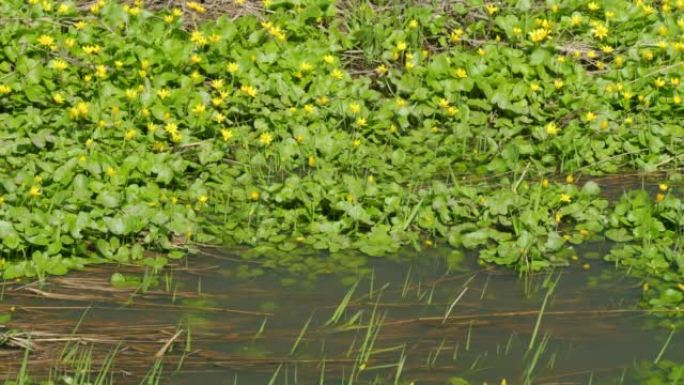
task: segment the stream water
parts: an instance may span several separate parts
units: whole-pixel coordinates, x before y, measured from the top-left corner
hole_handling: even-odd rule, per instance
[[[472,384],[499,384],[504,377],[509,384],[550,384],[629,383],[638,362],[684,358],[684,335],[676,334],[660,355],[669,331],[658,326],[658,318],[639,309],[640,284],[597,258],[605,245],[593,244],[578,250],[579,260],[567,269],[521,277],[511,271],[480,266],[468,254],[459,265],[448,257],[450,250],[436,249],[404,255],[396,260],[378,259],[370,263],[371,273],[359,278],[349,271],[307,280],[266,270],[259,277],[237,278],[260,270],[258,263],[237,262],[239,251],[210,249],[167,271],[126,288],[110,285],[113,266],[93,268],[64,277],[50,277],[44,284],[4,283],[0,314],[8,315],[3,329],[19,331],[10,341],[31,344],[30,373],[45,376],[52,369],[86,351],[93,361],[90,370],[97,371],[106,354],[116,350],[112,373],[116,383],[137,384],[158,358],[163,367],[161,384],[329,384],[384,383],[447,384],[466,379]],[[25,350],[16,347],[0,350],[0,373],[6,378],[15,378]],[[130,281],[142,279],[140,269],[122,267],[115,269]]]

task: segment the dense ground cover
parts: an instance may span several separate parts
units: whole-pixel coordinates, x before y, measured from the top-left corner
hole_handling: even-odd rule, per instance
[[[643,1],[483,2],[475,0],[443,6],[404,2],[335,4],[329,1],[267,1],[262,4],[235,2],[251,12],[239,17],[205,18],[206,7],[190,1],[180,7],[150,11],[141,3],[102,1],[82,6],[71,2],[6,0],[0,4],[0,249],[4,279],[62,273],[94,261],[140,262],[157,269],[193,245],[209,243],[256,245],[251,255],[269,255],[267,266],[282,266],[297,272],[321,272],[349,262],[340,251],[353,248],[373,257],[395,252],[402,246],[429,247],[437,242],[479,250],[481,260],[528,271],[569,264],[575,258],[572,245],[605,237],[618,243],[606,258],[644,277],[646,297],[652,306],[670,309],[684,302],[684,256],[681,249],[684,207],[675,190],[684,154],[681,87],[684,16],[684,1],[651,3]],[[614,203],[602,195],[598,183],[583,181],[591,174],[670,171],[655,191],[631,191]],[[331,258],[323,259],[294,253],[301,246],[331,251]]]

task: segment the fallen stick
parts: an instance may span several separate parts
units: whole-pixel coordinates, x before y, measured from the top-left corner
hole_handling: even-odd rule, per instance
[[[174,341],[183,333],[182,329],[176,332],[162,347],[155,355],[154,358],[159,358],[163,357],[166,352]]]

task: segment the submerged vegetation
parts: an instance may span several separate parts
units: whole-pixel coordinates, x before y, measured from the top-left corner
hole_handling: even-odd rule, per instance
[[[358,250],[372,257],[390,254],[407,245],[418,249],[445,242],[457,249],[478,249],[481,261],[529,272],[568,264],[578,258],[572,246],[605,238],[616,243],[605,258],[642,277],[649,306],[675,312],[684,301],[683,204],[678,194],[683,153],[682,101],[684,1],[511,1],[483,3],[477,0],[437,5],[398,2],[264,1],[261,6],[236,0],[237,17],[206,18],[206,6],[190,1],[177,8],[149,10],[140,1],[126,4],[103,0],[88,5],[50,0],[7,0],[0,3],[0,264],[4,279],[61,274],[95,261],[140,262],[156,271],[191,247],[206,244],[254,245],[248,257],[264,256],[265,267],[282,266],[297,272],[324,272],[358,260],[347,260],[343,250]],[[656,173],[657,185],[630,191],[614,202],[590,176],[636,172]],[[328,259],[296,254],[299,247],[330,251]]]

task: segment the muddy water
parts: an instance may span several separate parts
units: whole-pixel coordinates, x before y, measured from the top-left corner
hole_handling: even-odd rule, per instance
[[[592,256],[600,254],[601,245],[592,245],[579,252],[580,260],[570,268],[523,278],[513,272],[470,264],[471,256],[447,273],[446,249],[404,255],[403,261],[377,260],[370,273],[360,278],[351,273],[324,276],[311,281],[267,271],[255,278],[236,278],[258,272],[259,264],[238,262],[238,251],[211,249],[154,278],[146,291],[139,285],[115,288],[108,283],[114,270],[139,280],[143,273],[134,268],[99,267],[64,278],[50,278],[41,286],[36,283],[5,283],[0,314],[12,314],[4,329],[16,330],[8,342],[16,346],[31,344],[30,369],[36,376],[65,367],[64,362],[91,348],[95,372],[106,354],[117,349],[113,372],[116,383],[138,383],[157,357],[163,363],[163,383],[254,384],[308,384],[394,383],[399,373],[400,383],[445,384],[457,376],[475,383],[499,383],[504,376],[511,383],[585,383],[628,376],[635,363],[656,358],[669,332],[656,326],[658,319],[639,310],[640,282],[623,276]],[[24,351],[17,347],[0,350],[0,374],[14,379]],[[683,360],[684,334],[676,334],[661,359]],[[350,301],[336,320],[330,321],[347,293]],[[582,268],[584,263],[591,263],[589,271]]]

